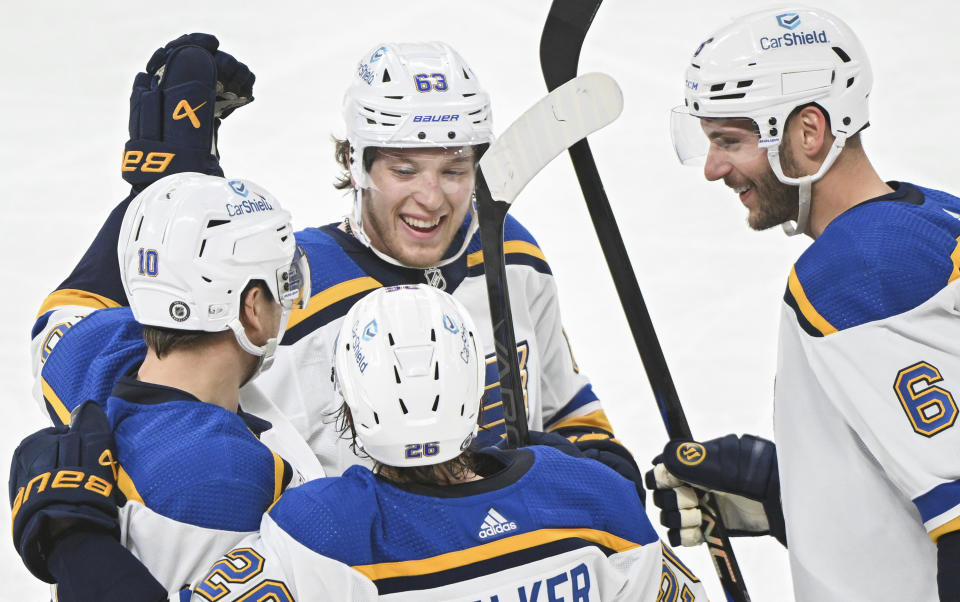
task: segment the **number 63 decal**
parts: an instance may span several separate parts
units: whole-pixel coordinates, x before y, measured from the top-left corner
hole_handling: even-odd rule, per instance
[[[898,371],[893,388],[915,432],[929,438],[954,425],[958,414],[957,406],[951,393],[945,389],[934,384],[943,380],[939,370],[930,363],[922,361]]]

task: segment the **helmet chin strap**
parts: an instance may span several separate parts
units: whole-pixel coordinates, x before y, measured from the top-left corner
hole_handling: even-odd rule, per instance
[[[821,179],[834,163],[844,146],[846,139],[846,135],[838,135],[819,169],[815,174],[794,178],[786,176],[783,172],[779,156],[779,147],[768,149],[768,161],[773,171],[781,183],[799,187],[798,213],[797,221],[793,223],[789,220],[781,224],[783,231],[789,236],[807,233],[809,225],[809,216],[811,200],[812,185]]]
[[[352,214],[348,218],[352,224],[350,230],[355,238],[372,251],[376,256],[390,264],[402,267],[418,269],[442,267],[456,261],[465,251],[478,227],[478,217],[474,200],[470,199],[470,208],[471,222],[460,248],[455,254],[430,266],[410,266],[386,254],[374,247],[365,231],[362,215],[362,196],[363,190],[359,187],[354,187],[354,201]]]
[[[245,385],[255,379],[258,375],[271,367],[275,358],[276,349],[288,323],[290,311],[284,308],[282,315],[280,327],[277,335],[267,340],[263,346],[257,346],[249,339],[239,318],[235,318],[228,323],[228,327],[232,330],[237,341],[241,348],[248,353],[257,357],[258,361],[256,368],[241,386]]]

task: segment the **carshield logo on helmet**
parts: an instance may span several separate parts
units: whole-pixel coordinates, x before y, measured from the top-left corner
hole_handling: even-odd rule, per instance
[[[369,62],[372,63],[377,62],[381,58],[382,58],[387,49],[385,46],[381,46],[375,50],[371,55]]]
[[[247,189],[244,182],[240,180],[229,180],[229,185],[234,192],[240,196],[245,198],[249,196],[249,189]]]
[[[459,330],[456,324],[445,312],[442,316],[442,322],[445,329],[454,334],[458,333]]]
[[[795,30],[801,23],[800,16],[794,12],[778,14],[776,17],[777,21],[780,26],[789,30]]]
[[[369,341],[377,335],[378,331],[378,325],[376,319],[372,319],[364,328],[362,337],[364,341]]]

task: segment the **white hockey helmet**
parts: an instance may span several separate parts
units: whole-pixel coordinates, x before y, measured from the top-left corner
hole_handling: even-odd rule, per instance
[[[824,10],[813,8],[786,7],[747,14],[709,36],[694,52],[685,74],[685,106],[673,109],[671,131],[678,158],[685,164],[695,163],[707,155],[708,142],[700,127],[698,118],[749,118],[756,125],[759,137],[759,149],[766,149],[770,166],[782,183],[800,186],[800,214],[797,227],[783,226],[789,234],[800,233],[806,226],[810,188],[832,165],[847,139],[868,126],[868,99],[872,85],[872,74],[865,50],[854,33],[842,20]],[[836,140],[818,173],[800,178],[784,176],[779,159],[779,148],[787,119],[793,110],[811,103],[819,105],[829,117],[831,130]]]
[[[427,285],[401,285],[376,290],[357,302],[348,312],[339,332],[335,348],[335,386],[350,410],[358,444],[371,458],[385,465],[400,467],[437,464],[456,457],[465,449],[476,435],[480,400],[484,391],[485,362],[473,322],[465,308],[450,295]]]
[[[362,227],[362,190],[372,186],[364,165],[364,151],[368,148],[443,148],[485,145],[493,142],[492,119],[489,96],[481,86],[473,71],[455,50],[443,42],[379,44],[361,57],[352,81],[344,96],[343,111],[350,150],[350,172],[355,185],[355,199],[352,219],[357,226],[355,233],[360,241],[371,247]],[[443,265],[452,261],[462,253],[476,228],[476,211],[471,207],[471,227],[463,243],[463,249],[438,264]],[[381,258],[398,265],[397,261],[373,249]]]
[[[261,369],[269,367],[279,338],[283,333],[289,309],[306,307],[310,292],[309,269],[305,256],[296,243],[290,222],[291,216],[269,192],[246,180],[232,180],[196,173],[180,173],[165,177],[152,184],[131,201],[123,220],[118,241],[118,255],[123,286],[135,318],[141,324],[177,330],[215,332],[232,329],[243,350],[262,358]],[[262,346],[255,345],[249,340],[239,319],[241,294],[249,282],[261,280],[284,309],[284,318],[279,334]]]

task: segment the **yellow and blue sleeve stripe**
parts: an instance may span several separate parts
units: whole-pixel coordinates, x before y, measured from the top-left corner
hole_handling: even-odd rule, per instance
[[[944,534],[960,530],[960,480],[940,484],[927,492],[913,499],[914,504],[920,513],[923,522],[931,539],[935,542]]]

